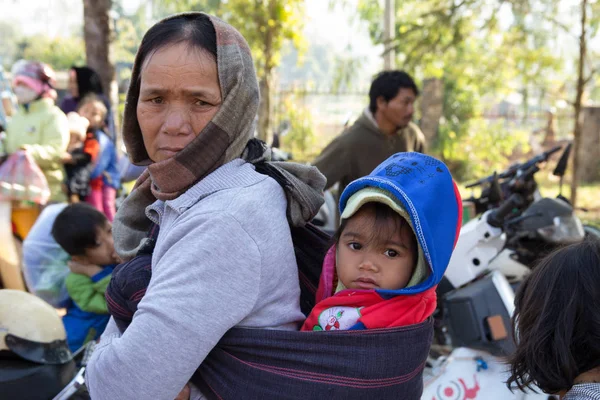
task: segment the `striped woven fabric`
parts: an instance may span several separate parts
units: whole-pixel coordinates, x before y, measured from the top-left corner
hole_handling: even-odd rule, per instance
[[[234,328],[227,333],[208,356],[193,376],[192,381],[209,399],[310,399],[325,396],[329,399],[419,399],[423,390],[422,375],[433,335],[433,323],[431,319],[421,324],[397,328],[354,331],[304,332]],[[130,322],[150,278],[149,262],[152,248],[148,246],[134,259],[117,267],[106,293],[109,309],[118,325],[124,329]],[[310,224],[305,227],[291,229],[299,271],[301,291],[301,308],[307,315],[313,307],[321,269],[321,263],[331,238]],[[149,244],[157,235],[159,230],[155,227],[151,230]]]
[[[600,383],[586,383],[574,385],[571,389],[563,398],[563,400],[600,400]]]

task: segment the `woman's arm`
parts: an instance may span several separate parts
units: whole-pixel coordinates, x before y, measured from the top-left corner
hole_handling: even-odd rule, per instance
[[[177,396],[206,356],[226,332],[250,314],[257,300],[261,276],[261,255],[255,242],[234,218],[225,213],[195,216],[179,222],[164,237],[160,237],[157,249],[168,249],[153,267],[153,275],[148,289],[135,314],[132,322],[122,336],[108,334],[103,337],[87,368],[87,383],[91,396],[94,400],[145,398],[172,400]]]

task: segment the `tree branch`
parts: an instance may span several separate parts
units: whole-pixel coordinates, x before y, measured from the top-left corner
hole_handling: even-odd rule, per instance
[[[570,27],[561,22],[556,19],[555,17],[551,16],[549,17],[547,17],[549,21],[550,22],[557,26],[566,32],[570,34]]]
[[[583,85],[585,86],[593,79],[595,74],[600,70],[600,67],[595,67],[597,68],[592,69],[588,77],[583,80]]]

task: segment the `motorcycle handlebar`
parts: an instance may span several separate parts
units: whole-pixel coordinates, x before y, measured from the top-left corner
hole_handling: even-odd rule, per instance
[[[531,167],[536,165],[541,162],[547,161],[550,156],[555,153],[561,150],[563,146],[555,146],[555,147],[532,158],[526,162],[522,164],[517,164],[510,167],[504,171],[499,174],[493,174],[487,177],[481,179],[464,187],[469,188],[475,187],[487,182],[491,182],[494,178],[495,175],[496,175],[498,179],[502,179],[509,178],[513,176],[520,170],[527,170]]]
[[[510,196],[500,207],[493,211],[488,215],[487,221],[492,227],[500,228],[504,225],[504,221],[507,216],[512,213],[513,209],[521,206],[524,202],[524,201],[521,195],[515,193]]]

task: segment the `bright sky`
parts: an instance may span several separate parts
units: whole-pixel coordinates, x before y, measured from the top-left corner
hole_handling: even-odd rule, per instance
[[[16,22],[20,25],[22,32],[27,35],[39,33],[44,33],[50,36],[58,36],[69,35],[82,24],[83,14],[82,0],[0,0],[0,20]],[[326,40],[331,41],[337,48],[344,49],[348,43],[352,43],[355,48],[359,49],[372,48],[367,30],[364,26],[360,30],[356,25],[351,26],[348,21],[348,11],[340,8],[333,11],[329,9],[327,0],[306,0],[306,9],[308,18],[307,29],[318,33]],[[125,0],[124,7],[127,12],[134,12],[142,2],[142,0]],[[357,3],[357,0],[352,0],[348,3]]]
[[[352,7],[359,0],[349,0],[350,7],[344,9],[339,7],[332,11],[329,7],[327,0],[306,0],[306,9],[308,20],[306,24],[306,30],[321,40],[329,42],[333,50],[338,53],[345,52],[349,43],[352,47],[352,55],[363,57],[367,61],[362,72],[370,75],[382,67],[381,53],[383,48],[371,44],[366,27],[358,21],[350,23],[349,18]],[[0,0],[0,20],[14,21],[18,23],[22,32],[27,35],[38,33],[44,33],[50,36],[67,36],[81,27],[83,16],[83,9],[82,0]],[[149,0],[124,0],[125,11],[135,11],[143,1],[148,4]],[[575,51],[577,43],[572,39],[564,41],[563,46],[569,51]],[[561,4],[565,13],[572,12],[573,0],[564,0]],[[600,38],[596,38],[590,44],[593,49],[600,49]]]

